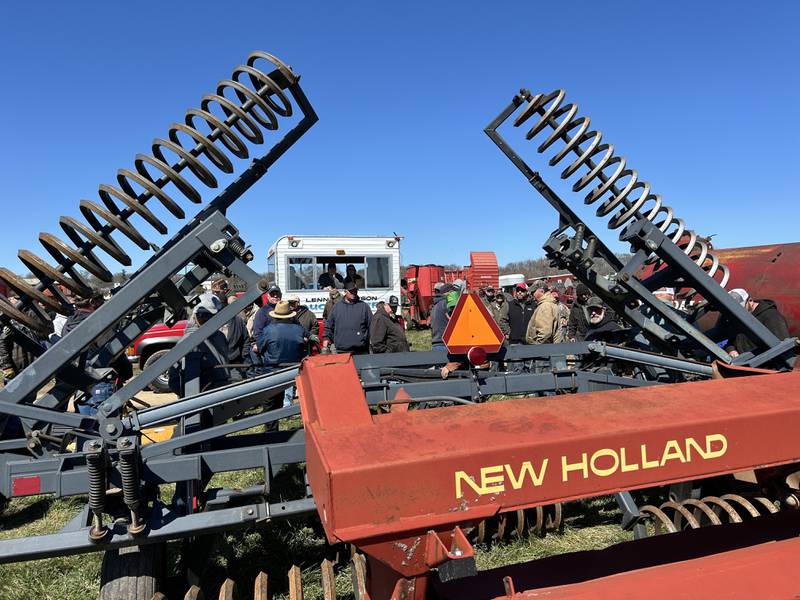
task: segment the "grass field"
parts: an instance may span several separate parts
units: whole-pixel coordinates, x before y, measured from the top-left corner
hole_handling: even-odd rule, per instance
[[[294,563],[303,568],[305,598],[322,598],[318,566],[323,559],[347,554],[347,549],[327,547],[316,517],[290,521],[280,521],[260,529],[230,533],[199,542],[213,545],[210,562],[202,571],[201,585],[209,597],[217,597],[209,592],[216,589],[228,576],[248,588],[261,569],[269,574],[274,599],[287,597],[287,572]],[[517,539],[506,543],[478,548],[477,565],[482,570],[571,551],[601,548],[631,538],[620,527],[621,516],[612,498],[604,497],[564,505],[564,531],[541,538],[535,537]],[[81,600],[97,597],[102,555],[96,553],[0,566],[0,600]],[[29,497],[11,501],[0,516],[0,539],[58,531],[84,504],[85,498],[56,499]],[[258,470],[215,477],[212,486],[245,487],[259,482],[261,475]],[[343,567],[337,574],[337,587],[340,599],[352,597],[349,569]],[[426,331],[411,331],[408,336],[414,351],[430,350],[430,334]],[[169,555],[173,566],[177,559],[179,546],[176,542]],[[185,588],[169,593],[169,598],[182,598]]]

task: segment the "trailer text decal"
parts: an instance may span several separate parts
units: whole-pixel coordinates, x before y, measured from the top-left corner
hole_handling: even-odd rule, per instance
[[[669,440],[662,446],[642,444],[638,447],[602,448],[591,453],[585,452],[574,455],[563,455],[552,464],[549,458],[512,464],[500,464],[483,467],[476,473],[471,474],[464,471],[455,471],[455,498],[462,498],[469,489],[480,495],[495,494],[528,486],[539,487],[546,481],[556,477],[563,483],[578,479],[587,479],[591,477],[607,477],[615,474],[663,467],[673,461],[688,463],[694,460],[707,460],[721,457],[726,453],[728,446],[727,440],[723,434],[709,434],[699,442],[693,436],[680,440]]]

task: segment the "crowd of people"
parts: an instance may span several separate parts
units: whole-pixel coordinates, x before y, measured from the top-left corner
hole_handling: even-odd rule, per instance
[[[320,337],[320,325],[314,313],[295,295],[284,296],[280,287],[262,280],[259,285],[265,301],[261,299],[237,315],[196,349],[200,356],[200,389],[210,389],[245,378],[265,374],[298,363],[316,349],[321,352],[346,352],[354,354],[401,352],[410,350],[403,323],[398,314],[400,302],[396,296],[390,296],[387,301],[378,303],[374,311],[359,296],[359,285],[364,279],[349,272],[347,278],[341,278],[341,288],[328,285],[329,299],[324,309],[323,332]],[[191,317],[185,335],[189,335],[235,298],[226,280],[221,278],[212,283],[210,292],[201,295]],[[178,394],[184,394],[183,370],[177,365],[170,370],[170,387]],[[321,280],[327,275],[333,282],[340,282],[332,268],[330,273],[323,273]],[[284,404],[290,403],[295,389],[289,388],[284,398]]]
[[[333,264],[333,268],[320,276],[320,284],[326,283],[329,298],[323,312],[323,333],[315,314],[294,295],[284,296],[280,287],[262,280],[259,284],[263,299],[236,315],[195,349],[199,356],[201,390],[211,389],[298,363],[315,349],[321,352],[346,352],[354,354],[405,352],[411,349],[406,334],[407,324],[398,313],[401,303],[395,295],[378,303],[374,311],[358,296],[364,278],[349,269],[346,278],[338,275]],[[582,283],[577,285],[571,307],[560,290],[542,286],[532,289],[520,282],[509,294],[490,285],[479,290],[479,295],[504,336],[506,344],[546,344],[608,339],[623,326],[618,316]],[[463,281],[437,284],[430,314],[431,345],[433,350],[446,350],[443,335],[460,296],[466,288]],[[237,300],[226,279],[219,278],[212,283],[210,292],[202,294],[193,310],[185,336],[201,327],[225,306]],[[730,291],[730,296],[780,339],[789,337],[787,323],[772,300],[752,298],[744,288]],[[8,326],[0,334],[0,368],[6,380],[13,378],[33,360],[33,355],[14,340]],[[45,343],[52,344],[75,327],[103,304],[103,296],[97,295],[75,301],[75,310],[70,317],[53,316],[53,332]],[[734,358],[757,347],[746,334],[717,323],[724,337],[720,343]],[[177,393],[184,394],[183,370],[177,365],[170,370],[170,387]],[[673,289],[665,288],[655,292],[656,297],[676,310],[681,310]],[[123,355],[115,364],[121,384],[133,374],[130,365]],[[283,401],[290,402],[295,390],[289,389]],[[447,366],[441,375],[447,377]]]

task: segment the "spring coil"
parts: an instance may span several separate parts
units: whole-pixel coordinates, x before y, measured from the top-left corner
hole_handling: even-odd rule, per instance
[[[765,497],[753,497],[749,499],[737,494],[727,494],[720,497],[714,496],[707,496],[700,500],[690,498],[680,502],[668,501],[657,507],[653,505],[645,505],[640,508],[640,513],[644,518],[652,519],[656,535],[663,533],[673,533],[686,529],[695,529],[707,525],[719,525],[725,523],[740,523],[747,518],[755,518],[767,513],[772,514],[778,512],[776,506]],[[669,516],[670,511],[673,516]]]
[[[635,219],[645,218],[650,221],[711,277],[719,277],[718,283],[724,288],[729,280],[729,269],[717,259],[708,240],[687,229],[684,221],[676,217],[672,208],[663,204],[661,196],[652,192],[650,183],[640,180],[636,170],[629,168],[624,157],[616,155],[614,145],[602,142],[602,132],[590,128],[590,117],[577,115],[578,107],[575,103],[565,104],[565,91],[557,90],[547,94],[539,93],[531,98],[514,123],[517,128],[536,115],[538,119],[527,132],[526,139],[531,140],[549,126],[553,130],[537,147],[538,153],[544,153],[559,139],[565,144],[549,159],[549,166],[555,166],[571,153],[578,156],[561,172],[561,178],[567,180],[585,166],[586,171],[572,186],[573,192],[581,191],[594,181],[598,182],[585,197],[585,203],[590,205],[602,201],[596,211],[597,216],[604,217],[618,211],[609,218],[608,227],[614,231]],[[654,254],[647,261],[658,269],[662,264]],[[688,298],[696,294],[694,289],[681,293]]]
[[[79,208],[86,222],[67,216],[60,217],[59,223],[70,244],[50,233],[40,233],[39,241],[58,266],[52,265],[26,249],[17,253],[21,261],[40,281],[39,286],[32,286],[8,269],[0,268],[0,280],[21,298],[15,302],[0,294],[0,312],[13,320],[41,333],[50,332],[48,309],[68,316],[73,310],[61,287],[80,298],[90,297],[93,290],[77,270],[82,269],[104,282],[112,282],[112,273],[94,252],[100,250],[123,266],[131,266],[131,258],[111,236],[116,230],[142,250],[148,250],[150,245],[145,237],[129,220],[135,214],[162,235],[167,234],[168,228],[145,204],[153,197],[178,220],[186,217],[183,209],[164,188],[170,183],[193,204],[202,203],[199,190],[180,173],[186,168],[207,188],[216,188],[219,184],[210,166],[200,160],[201,155],[219,171],[230,175],[234,169],[227,152],[243,160],[250,156],[245,141],[258,145],[265,142],[264,132],[277,130],[279,117],[292,117],[293,109],[290,100],[278,84],[263,71],[253,66],[264,60],[293,83],[297,79],[288,66],[270,54],[257,51],[248,56],[246,63],[235,68],[231,77],[218,83],[215,93],[202,97],[199,109],[188,109],[183,123],[172,123],[166,137],[153,140],[150,154],[136,154],[133,169],[119,169],[116,178],[117,186],[105,184],[99,186],[100,203],[81,199]]]
[[[136,510],[140,503],[140,482],[138,464],[138,454],[134,451],[124,451],[119,453],[119,461],[118,465],[122,480],[123,493],[123,497],[125,505],[132,510]]]
[[[89,482],[89,505],[92,511],[97,514],[104,512],[105,506],[107,485],[105,467],[105,456],[99,452],[91,452],[86,454],[87,469]]]

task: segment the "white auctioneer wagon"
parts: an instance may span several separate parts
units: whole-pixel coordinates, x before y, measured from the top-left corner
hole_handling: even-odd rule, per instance
[[[268,254],[268,270],[285,296],[296,295],[320,319],[329,296],[329,291],[323,288],[332,281],[339,289],[343,289],[348,265],[354,265],[357,274],[362,278],[359,295],[373,310],[379,301],[388,301],[391,295],[401,298],[400,253],[401,236],[318,236],[284,235],[270,247]],[[333,277],[325,276],[329,265],[335,265],[336,272]]]

